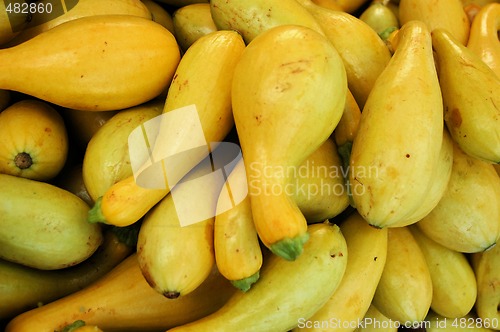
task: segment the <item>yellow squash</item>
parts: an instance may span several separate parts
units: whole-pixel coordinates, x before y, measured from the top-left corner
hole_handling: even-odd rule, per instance
[[[196,106],[200,122],[207,144],[222,141],[232,128],[234,123],[231,111],[231,79],[234,69],[245,46],[241,36],[233,31],[218,31],[201,38],[184,54],[170,86],[163,110],[163,114],[191,105]],[[136,222],[167,194],[170,189],[152,189],[139,186],[135,181],[135,177],[131,176],[118,182],[109,188],[103,196],[96,203],[89,216],[91,220],[104,222],[116,225],[129,225]],[[190,124],[178,129],[176,141],[160,144],[169,149],[170,155],[177,154],[182,146],[188,144],[193,138],[193,134]],[[175,169],[180,178],[186,174],[207,155],[207,151],[198,149],[201,152]]]
[[[135,331],[148,332],[160,331],[172,327],[187,323],[212,313],[222,306],[235,291],[234,287],[214,269],[210,275],[204,283],[196,291],[184,297],[173,300],[165,298],[150,287],[142,274],[135,254],[133,254],[100,279],[79,291],[38,308],[23,313],[13,319],[6,328],[4,332],[23,332],[28,331],[51,332],[56,331],[78,320],[82,320],[88,325],[98,326],[106,332],[131,332]]]
[[[175,34],[173,21],[172,14],[164,7],[156,1],[152,0],[142,0],[143,4],[147,7],[151,14],[151,19],[156,22],[160,24],[169,30],[173,34]]]
[[[177,214],[173,196],[171,194],[167,196],[146,215],[141,226],[137,247],[137,253],[140,266],[149,284],[158,292],[167,298],[172,299],[185,296],[193,291],[208,277],[215,261],[213,245],[213,217],[197,223],[185,226],[181,224],[180,218]]]
[[[214,229],[214,245],[217,265],[224,276],[233,282],[235,286],[243,290],[248,290],[252,284],[258,280],[259,272],[262,262],[262,252],[252,216],[250,197],[246,196],[242,201],[235,205],[232,201],[236,197],[246,194],[253,183],[247,183],[243,160],[240,161],[228,178],[227,183],[231,191],[231,196],[221,193],[218,203],[219,210],[232,205],[232,208],[216,215]],[[343,182],[340,158],[338,157],[333,139],[328,139],[299,166],[293,181],[287,189],[287,193],[293,197],[308,223],[320,222],[338,215],[348,207],[347,192]]]
[[[446,30],[461,44],[466,45],[469,37],[470,27],[470,23],[467,15],[463,7],[461,0],[401,0],[399,4],[399,16],[401,25],[413,20],[418,20],[424,22],[430,31],[439,28]]]
[[[437,29],[432,32],[432,41],[436,56],[436,60],[444,105],[444,120],[449,131],[462,150],[473,157],[484,160],[490,163],[500,163],[500,110],[498,106],[500,102],[500,79],[490,67],[484,63],[478,55],[458,42],[449,32],[443,29]]]
[[[214,231],[213,227],[217,201],[221,188],[225,184],[216,181],[205,184],[203,189],[194,189],[190,184],[211,171],[211,164],[203,162],[196,167],[178,184],[174,188],[171,193],[164,198],[145,216],[140,229],[137,246],[137,256],[142,271],[149,284],[158,292],[169,299],[173,299],[185,296],[195,290],[208,276],[215,262],[214,245]],[[186,211],[183,207],[182,200],[189,202],[193,205],[197,206],[197,210]],[[196,213],[205,208],[212,209],[207,216],[201,216]]]
[[[391,57],[389,50],[382,39],[378,35],[370,26],[355,16],[341,11],[334,11],[326,9],[314,4],[311,0],[299,0],[298,2],[301,4],[310,12],[320,25],[326,36],[334,46],[340,55],[345,66],[349,88],[356,100],[360,108],[362,109],[371,90],[377,78],[387,65]]]
[[[205,35],[218,30],[212,18],[210,7],[210,3],[195,3],[197,4],[186,5],[174,11],[172,15],[175,35],[180,47],[185,52],[196,40]]]
[[[128,15],[99,15],[76,19],[57,26],[19,45],[0,50],[0,88],[21,92],[64,107],[92,111],[115,110],[135,106],[156,97],[169,85],[180,58],[179,49],[174,37],[167,29],[149,19]]]
[[[89,208],[87,204],[76,195],[47,183],[22,178],[10,175],[0,174],[0,202],[1,200],[0,211],[2,226],[0,230],[0,258],[35,268],[50,270],[73,266],[83,261],[92,255],[102,242],[102,233],[100,225],[86,223],[86,216]]]
[[[446,247],[456,251],[468,253],[484,251],[495,244],[500,236],[500,180],[492,165],[467,155],[454,143],[452,172],[446,189],[443,196],[435,208],[416,224],[428,237]]]
[[[353,331],[359,322],[362,321],[369,308],[386,262],[387,250],[388,229],[376,229],[367,224],[358,213],[354,213],[341,223],[339,227],[346,241],[349,256],[345,272],[341,282],[337,289],[323,306],[305,322],[292,331],[304,331]],[[329,326],[322,326],[320,322],[328,322]]]
[[[348,253],[345,240],[338,226],[327,223],[320,223],[309,226],[310,240],[305,244],[304,253],[294,261],[287,261],[276,255],[267,255],[264,261],[259,280],[246,292],[236,292],[223,307],[211,315],[182,326],[169,330],[170,332],[205,331],[230,331],[251,332],[288,331],[313,315],[328,299],[337,288],[344,274],[348,258]]]
[[[422,252],[428,265],[432,281],[433,295],[431,309],[435,312],[443,316],[450,318],[456,318],[464,316],[472,309],[476,301],[477,292],[476,285],[476,278],[472,269],[465,255],[462,253],[449,249],[441,245],[429,238],[413,224],[410,229]]]
[[[297,25],[309,28],[319,33],[322,33],[322,29],[314,17],[295,0],[235,0],[231,1],[221,0],[212,0],[210,3],[212,17],[218,29],[231,30],[237,31],[243,36],[244,40],[247,44],[260,34],[274,27],[282,25]]]
[[[403,221],[392,225],[394,227],[400,227],[415,223],[415,221],[419,221],[426,216],[437,206],[447,190],[452,171],[453,163],[453,159],[454,143],[450,135],[447,130],[443,130],[443,136],[442,145],[438,160],[438,164],[432,176],[431,183],[426,196],[422,200],[419,207],[413,212],[413,214]]]
[[[123,242],[114,230],[106,230],[102,244],[93,255],[78,265],[57,271],[45,271],[2,260],[0,262],[0,296],[2,300],[0,307],[0,319],[10,319],[19,314],[35,308],[41,304],[46,304],[80,290],[103,276],[124,260],[133,251],[133,247]]]
[[[243,291],[247,291],[258,279],[263,260],[263,255],[258,237],[253,221],[250,199],[247,195],[242,201],[237,203],[233,201],[234,197],[238,197],[246,193],[248,189],[246,178],[245,165],[241,159],[225,181],[231,192],[231,195],[227,195],[225,191],[222,191],[217,201],[216,215],[214,222],[214,250],[217,267],[222,275],[232,282],[233,285]]]
[[[418,244],[408,228],[408,227],[388,228],[388,246],[386,263],[372,302],[379,311],[385,316],[402,324],[419,324],[424,320],[430,308],[432,297],[432,282],[428,266],[424,256]]]
[[[370,224],[379,227],[389,227],[398,223],[407,224],[418,221],[413,215],[420,210],[434,179],[433,174],[437,170],[443,137],[443,111],[441,93],[434,63],[430,33],[424,23],[417,21],[412,21],[403,26],[398,34],[400,40],[397,48],[389,63],[377,80],[362,111],[361,120],[358,131],[353,143],[350,161],[349,179],[353,200],[358,211]]]
[[[395,14],[386,4],[379,0],[377,1],[373,1],[361,14],[359,18],[366,23],[375,30],[377,34],[387,36],[388,32],[400,28],[398,19]]]
[[[33,14],[29,24],[9,43],[9,47],[22,43],[32,38],[37,35],[54,27],[68,21],[83,17],[99,15],[131,15],[151,19],[151,14],[146,6],[139,0],[109,0],[105,1],[95,0],[77,0],[72,8],[64,7],[61,15],[55,15],[55,9],[52,11],[39,11]],[[53,5],[53,1],[48,0],[37,1],[37,6],[45,8],[49,4]]]
[[[86,147],[83,162],[83,176],[85,185],[90,196],[95,201],[105,193],[112,185],[132,175],[132,169],[130,163],[128,137],[133,130],[145,122],[161,114],[164,102],[160,99],[119,111],[101,126],[91,138]],[[106,114],[110,112],[85,112],[84,114],[102,113]]]
[[[68,135],[64,121],[60,114],[49,104],[41,101],[30,99],[26,99],[17,102],[0,112],[0,173],[12,175],[35,180],[46,181],[55,177],[62,169],[66,162],[69,148]]]
[[[491,325],[500,320],[500,313],[499,309],[500,301],[500,246],[498,243],[492,248],[484,252],[473,254],[473,266],[477,282],[477,300],[475,304],[475,309],[479,318],[485,323],[490,323],[490,328],[499,329],[500,325]]]
[[[297,205],[286,192],[293,178],[293,174],[310,154],[320,147],[328,138],[341,118],[346,99],[347,85],[345,70],[340,57],[335,49],[324,36],[309,28],[296,25],[282,25],[263,32],[247,46],[238,63],[233,77],[232,96],[233,113],[240,143],[243,153],[248,180],[252,185],[249,190],[255,227],[262,242],[275,253],[289,260],[293,260],[301,254],[303,245],[307,240],[307,221]]]
[[[479,56],[495,73],[500,78],[500,44],[498,38],[498,32],[500,28],[500,3],[491,3],[480,8],[473,21],[471,27],[467,47],[469,49]]]

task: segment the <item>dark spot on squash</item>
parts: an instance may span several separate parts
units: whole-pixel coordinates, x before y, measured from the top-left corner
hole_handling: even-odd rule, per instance
[[[29,154],[25,152],[20,152],[22,153],[19,153],[15,156],[14,161],[15,165],[20,169],[26,169],[30,167],[33,163],[33,161],[30,155],[31,154]]]
[[[180,292],[176,291],[167,291],[163,293],[164,296],[169,299],[175,299],[179,297],[180,296]]]
[[[460,127],[462,123],[462,118],[459,110],[455,108],[456,109],[451,110],[449,120],[452,126],[455,127]]]

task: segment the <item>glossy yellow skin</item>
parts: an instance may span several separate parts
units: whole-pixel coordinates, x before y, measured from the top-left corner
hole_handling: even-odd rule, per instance
[[[159,331],[195,320],[212,313],[222,306],[235,291],[234,287],[215,270],[210,275],[205,282],[193,293],[176,300],[167,299],[150,287],[144,278],[138,263],[136,254],[132,254],[102,278],[79,291],[43,306],[26,312],[13,319],[6,328],[5,332],[38,331],[55,331],[77,320],[82,320],[88,325],[98,326],[105,331]],[[80,310],[83,306],[87,310]]]
[[[339,325],[334,331],[353,331],[352,322],[357,322],[362,320],[369,308],[386,262],[388,229],[376,229],[367,224],[358,213],[354,213],[341,223],[339,227],[346,241],[349,257],[345,273],[339,286],[329,299],[309,320],[315,322],[332,321]],[[294,332],[303,331],[330,331],[324,328],[310,328],[306,325],[302,328],[298,327],[293,330]]]
[[[39,34],[65,22],[83,17],[99,15],[131,15],[151,19],[151,14],[146,6],[139,0],[113,0],[109,1],[89,0],[79,0],[74,7],[67,11],[62,15],[55,17],[54,13],[42,12],[38,12],[34,14],[30,22],[17,37],[8,44],[11,47],[24,42],[34,37]],[[52,2],[49,0],[43,0],[36,3],[44,5]]]
[[[304,317],[309,317],[323,305],[337,288],[345,272],[348,257],[347,246],[344,238],[337,225],[325,223],[309,225],[310,240],[305,244],[304,253],[293,262],[287,261],[276,255],[270,255],[265,257],[259,280],[246,292],[236,292],[224,306],[213,314],[188,324],[169,330],[170,332],[193,331],[221,331],[225,330],[247,332],[288,331],[296,326]]]
[[[83,176],[85,185],[90,196],[95,201],[100,197],[114,184],[132,175],[132,169],[130,165],[130,160],[128,148],[128,138],[131,132],[137,127],[143,123],[161,114],[165,102],[161,100],[157,100],[127,109],[119,111],[97,130],[90,140],[85,151],[83,162]],[[103,112],[106,114],[110,112]]]
[[[398,19],[393,11],[389,7],[384,4],[380,2],[372,2],[369,7],[365,9],[362,13],[359,18],[373,28],[379,35],[387,29],[390,28],[400,28]]]
[[[484,251],[497,242],[500,234],[500,225],[498,221],[500,217],[500,180],[492,165],[467,155],[454,144],[452,173],[446,191],[436,207],[426,216],[416,224],[427,236],[444,246],[456,251],[468,253]]]
[[[105,231],[103,242],[93,255],[80,264],[63,270],[45,271],[2,260],[0,262],[0,295],[4,304],[0,309],[0,319],[9,319],[26,311],[36,308],[40,303],[46,304],[80,290],[106,274],[132,253],[133,249],[120,241],[112,231]]]
[[[363,109],[358,132],[354,140],[351,154],[349,179],[354,203],[360,214],[371,224],[377,227],[389,227],[396,224],[416,222],[415,215],[422,213],[422,203],[428,195],[428,191],[434,184],[434,172],[438,169],[443,137],[443,118],[441,93],[433,57],[430,32],[422,22],[414,21],[402,27],[398,34],[400,40],[397,48],[389,63],[376,82]],[[400,123],[415,124],[405,126]]]
[[[100,222],[120,227],[128,226],[137,222],[154,206],[164,198],[169,192],[169,190],[161,189],[153,189],[141,187],[136,183],[133,174],[117,182],[107,189],[104,195],[97,199],[89,214],[88,222]],[[93,217],[93,211],[96,211],[97,217]]]
[[[49,104],[38,100],[26,99],[15,103],[0,113],[0,173],[13,175],[34,180],[47,181],[55,177],[62,169],[66,162],[69,148],[68,135],[64,121],[60,114]]]
[[[476,15],[471,26],[467,47],[480,57],[495,73],[500,78],[500,44],[498,38],[498,32],[500,28],[500,3],[492,3],[482,7]]]
[[[475,304],[477,295],[476,278],[473,270],[469,262],[464,254],[447,248],[439,244],[428,237],[413,224],[410,229],[424,256],[428,266],[432,281],[433,295],[431,309],[435,312],[443,316],[451,318],[462,317],[469,313]]]
[[[87,223],[86,216],[89,208],[87,204],[76,195],[47,183],[22,178],[10,175],[0,174],[0,184],[2,188],[0,199],[5,203],[1,206],[2,226],[0,230],[1,258],[31,267],[47,270],[54,270],[76,265],[91,256],[102,242],[102,232],[100,226]]]
[[[322,29],[314,17],[295,0],[256,0],[252,1],[242,0],[234,0],[230,1],[222,0],[212,0],[210,2],[212,17],[218,29],[235,30],[241,34],[247,44],[260,34],[274,27],[282,25],[300,25],[314,30],[322,34]]]
[[[298,168],[310,154],[320,147],[333,131],[342,116],[347,90],[347,81],[342,61],[335,49],[324,36],[311,29],[295,25],[286,25],[273,28],[261,34],[248,45],[242,55],[233,76],[232,97],[233,113],[246,167],[254,221],[258,234],[264,245],[270,247],[284,241],[293,241],[279,254],[291,260],[299,256],[307,228],[306,219],[296,204],[286,192],[293,178],[289,175],[290,169]]]
[[[411,233],[408,227],[388,228],[388,246],[386,263],[372,302],[381,313],[392,320],[397,321],[403,324],[408,323],[417,323],[424,320],[430,307],[432,299],[432,284],[431,277],[427,263],[423,254],[418,244]]]
[[[128,15],[100,15],[80,18],[55,27],[17,46],[0,50],[0,88],[18,91],[67,108],[92,111],[116,110],[138,105],[157,96],[169,85],[180,59],[179,47],[172,34],[165,28],[149,19]],[[31,54],[38,54],[35,59]]]
[[[469,37],[470,27],[470,22],[466,13],[460,0],[401,0],[399,6],[399,17],[401,25],[413,20],[419,20],[425,23],[430,31],[439,28],[449,31],[462,45],[466,45]]]
[[[182,50],[185,51],[199,38],[207,34],[218,30],[212,18],[211,14],[210,3],[199,3],[185,6],[178,9],[172,14],[173,20],[173,24],[176,38]]]
[[[263,260],[263,256],[258,237],[253,221],[250,199],[247,195],[239,204],[235,205],[230,209],[221,213],[216,214],[214,226],[214,249],[217,266],[220,272],[229,280],[235,281],[244,279],[253,276],[260,271]],[[240,192],[244,193],[247,188],[246,175],[243,161],[240,160],[229,176],[226,182],[229,185],[234,198]],[[232,203],[229,196],[220,194],[217,204],[217,212]]]
[[[419,207],[415,210],[413,214],[403,221],[392,225],[394,227],[400,227],[410,225],[421,220],[424,217],[437,206],[447,189],[449,180],[450,179],[453,165],[453,159],[454,143],[450,135],[447,130],[443,130],[443,136],[442,145],[438,160],[438,164],[432,175],[431,184],[426,195],[422,200]]]
[[[176,71],[175,76],[170,86],[163,110],[164,113],[186,106],[195,104],[205,136],[206,142],[218,142],[222,141],[234,125],[231,109],[231,82],[228,78],[232,76],[236,64],[245,46],[241,36],[233,31],[219,31],[199,39],[184,55]],[[168,194],[169,190],[143,188],[136,184],[132,175],[109,188],[103,196],[101,209],[106,222],[115,225],[129,225],[136,222],[159,201]],[[192,139],[191,127],[180,128],[178,135],[178,140],[169,145],[173,154],[178,151],[178,147]],[[179,175],[184,175],[205,157],[206,153],[198,156],[178,169]]]
[[[491,321],[500,319],[500,313],[498,310],[498,306],[500,302],[500,289],[498,286],[500,283],[500,247],[497,242],[497,245],[489,250],[481,253],[475,253],[473,258],[474,262],[473,266],[477,281],[478,288],[477,299],[475,306],[477,314],[483,321]]]
[[[172,195],[170,193],[145,216],[140,231],[137,246],[137,255],[142,272],[150,285],[158,292],[167,298],[172,299],[185,296],[195,290],[208,276],[215,262],[214,249],[213,227],[214,219],[212,218],[184,227],[180,222]]]
[[[500,163],[500,111],[497,107],[500,103],[500,77],[474,53],[466,47],[462,45],[448,32],[442,29],[438,29],[432,32],[433,45],[436,55],[436,60],[445,110],[444,118],[449,131],[462,150],[474,157],[492,163]]]
[[[358,18],[345,12],[328,10],[315,4],[310,0],[298,0],[314,17],[320,25],[325,34],[340,54],[346,70],[349,87],[357,102],[360,108],[363,108],[367,98],[377,78],[389,62],[391,55],[387,47],[383,41],[373,29],[367,24]]]

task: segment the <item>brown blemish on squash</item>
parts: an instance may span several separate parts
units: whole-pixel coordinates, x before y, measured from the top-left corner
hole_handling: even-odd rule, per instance
[[[449,119],[450,122],[453,127],[460,127],[462,123],[462,118],[459,110],[455,108],[456,109],[451,110],[450,114]]]

